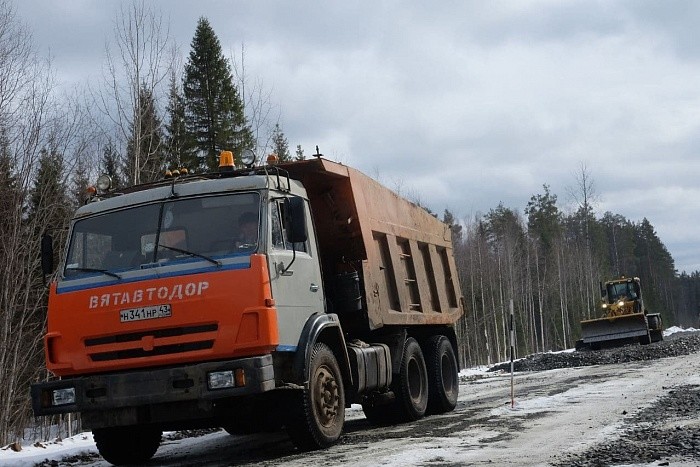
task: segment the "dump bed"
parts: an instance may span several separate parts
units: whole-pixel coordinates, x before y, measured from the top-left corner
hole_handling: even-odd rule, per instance
[[[320,158],[281,164],[281,168],[289,171],[291,177],[302,182],[307,191],[317,231],[324,281],[331,297],[336,297],[331,302],[339,314],[351,312],[366,315],[370,329],[393,325],[453,324],[462,314],[461,293],[453,255],[450,227],[418,206],[401,197],[364,174],[347,166]],[[359,279],[357,309],[352,304],[352,288],[348,289],[353,277]]]

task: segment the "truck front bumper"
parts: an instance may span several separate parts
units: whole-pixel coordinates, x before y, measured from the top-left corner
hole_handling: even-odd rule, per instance
[[[275,386],[272,355],[261,356],[159,369],[148,369],[124,373],[102,374],[70,378],[31,385],[32,406],[35,416],[75,412],[88,413],[162,405],[171,407],[173,403],[191,402],[202,407],[220,399],[261,393],[272,390]],[[231,385],[219,384],[230,374],[233,380]],[[217,380],[216,388],[210,387]]]

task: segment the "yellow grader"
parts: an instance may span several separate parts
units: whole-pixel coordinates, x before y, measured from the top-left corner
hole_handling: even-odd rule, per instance
[[[603,286],[601,282],[601,303],[602,317],[581,321],[581,339],[576,342],[576,350],[592,349],[597,350],[604,345],[619,344],[632,341],[636,341],[643,345],[663,340],[663,324],[660,314],[648,313],[644,306],[641,287],[639,277],[627,278],[623,276],[618,279],[607,281]]]

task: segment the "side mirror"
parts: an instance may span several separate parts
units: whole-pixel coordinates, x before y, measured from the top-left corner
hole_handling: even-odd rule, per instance
[[[303,198],[297,196],[285,199],[285,203],[287,240],[292,243],[301,243],[306,242],[308,235],[306,221],[305,206],[305,202]]]
[[[54,255],[53,246],[53,240],[51,234],[46,233],[41,236],[41,261],[42,271],[44,276],[49,275],[53,272],[54,267],[54,263],[53,259]]]
[[[602,280],[599,284],[600,288],[601,298],[605,298],[607,294],[607,292],[603,285]]]

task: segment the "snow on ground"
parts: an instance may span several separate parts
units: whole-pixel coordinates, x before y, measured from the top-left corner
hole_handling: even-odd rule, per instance
[[[17,453],[8,446],[0,448],[0,467],[30,467],[47,459],[57,460],[62,458],[90,454],[96,454],[97,450],[90,431],[66,438],[57,438],[47,441],[23,440],[21,444],[21,450]],[[510,412],[539,412],[545,407],[549,410],[565,410],[578,397],[590,397],[590,394],[575,394],[575,391],[569,391],[568,395],[556,394],[532,399],[516,403],[515,408],[505,407],[494,408],[494,415],[506,415]],[[444,445],[439,447],[427,442],[418,442],[409,451],[399,452],[393,456],[388,464],[383,462],[383,466],[402,466],[424,460],[433,459],[438,456],[448,459],[453,456],[448,453],[453,447]],[[468,378],[477,377],[488,378],[486,365],[474,368],[465,369],[460,372],[460,378]],[[347,419],[350,420],[364,417],[361,406],[354,404],[347,412]],[[664,331],[665,337],[677,332],[699,331],[692,328],[685,329],[674,326]],[[603,386],[618,384],[622,387],[630,382],[623,379],[616,383],[610,380],[597,388],[602,391]],[[192,438],[178,441],[184,446],[191,442],[196,444],[202,438]],[[487,438],[491,435],[485,430],[482,437]],[[387,440],[386,443],[391,443],[396,440]],[[460,446],[464,448],[464,440]]]
[[[37,442],[33,444],[26,441],[22,443],[22,447],[20,452],[16,452],[7,447],[0,448],[0,466],[32,466],[46,459],[59,459],[66,457],[87,453],[98,453],[91,432],[85,432],[71,437],[62,439],[58,438],[47,442]]]
[[[673,326],[663,331],[663,334],[665,337],[678,332],[697,332],[698,330],[694,328],[683,328],[675,326]]]

